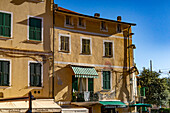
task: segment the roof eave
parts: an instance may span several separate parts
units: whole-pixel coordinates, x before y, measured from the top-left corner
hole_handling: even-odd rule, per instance
[[[81,16],[95,19],[103,20],[113,22],[124,24],[127,24],[132,26],[136,26],[136,24],[134,23],[121,22],[119,21],[113,20],[102,18],[95,17],[87,15],[76,13],[64,11],[60,10],[57,10],[55,11],[60,12],[73,15]]]

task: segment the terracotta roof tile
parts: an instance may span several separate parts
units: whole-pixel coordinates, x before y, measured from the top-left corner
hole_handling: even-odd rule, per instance
[[[58,10],[63,11],[69,12],[77,14],[81,14],[76,12],[75,12],[61,7],[58,7]]]

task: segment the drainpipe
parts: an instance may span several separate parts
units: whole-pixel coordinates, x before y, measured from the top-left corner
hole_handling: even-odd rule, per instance
[[[52,51],[53,58],[53,62],[52,66],[53,64],[52,68],[53,66],[52,71],[52,98],[55,99],[54,94],[54,60],[55,62],[54,57],[54,49],[55,35],[55,5],[54,0],[53,1],[53,53]]]
[[[129,83],[131,79],[130,72],[130,36],[129,38],[130,34],[130,32],[131,24],[128,28],[128,54],[129,60],[128,58],[129,62]],[[129,104],[130,106],[131,96],[132,87],[130,82],[130,93]]]

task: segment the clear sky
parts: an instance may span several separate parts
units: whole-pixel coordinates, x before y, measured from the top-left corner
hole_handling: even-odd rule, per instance
[[[55,3],[64,8],[68,9],[84,14],[93,16],[95,12],[96,13],[100,13],[100,17],[105,18],[116,20],[118,16],[122,16],[122,21],[135,23],[138,25],[132,28],[132,29],[135,34],[133,37],[133,42],[136,46],[135,55],[135,61],[139,70],[140,71],[141,71],[143,66],[144,67],[149,68],[149,63],[151,59],[153,63],[153,70],[158,71],[160,68],[164,73],[168,73],[170,69],[170,0],[55,0]],[[162,74],[162,76],[168,76],[168,74]]]

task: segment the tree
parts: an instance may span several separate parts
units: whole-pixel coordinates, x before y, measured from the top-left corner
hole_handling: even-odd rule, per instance
[[[152,104],[156,104],[157,106],[164,105],[165,102],[163,101],[166,101],[168,97],[167,91],[166,90],[168,89],[167,84],[167,82],[165,78],[159,78],[160,74],[155,71],[149,71],[149,69],[147,69],[143,68],[143,71],[140,73],[138,83],[139,85],[140,83],[141,87],[146,87],[146,93],[145,91],[146,99],[143,101],[146,103]]]

